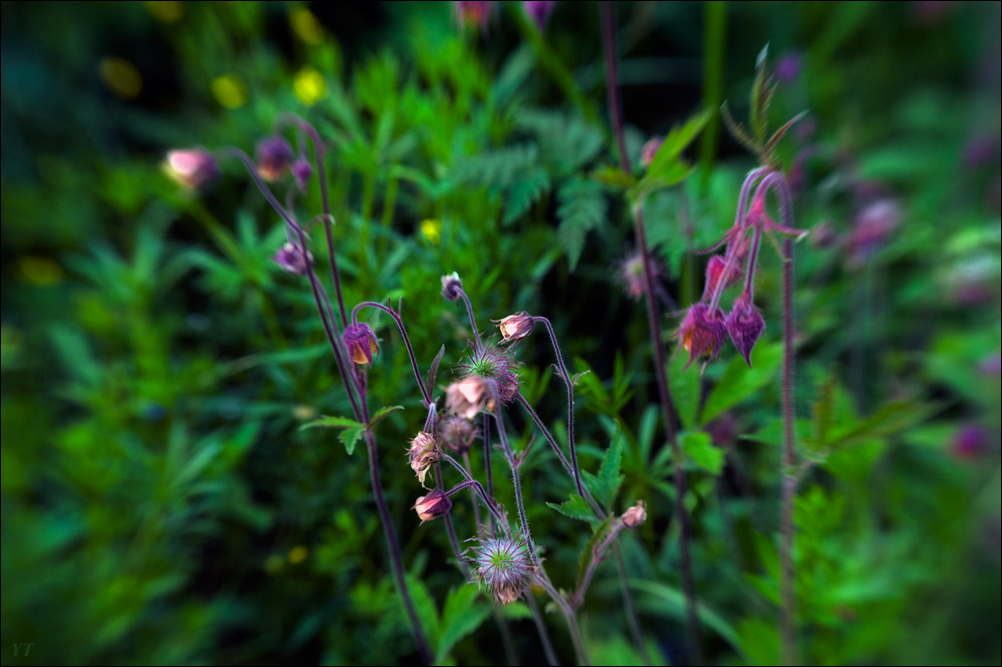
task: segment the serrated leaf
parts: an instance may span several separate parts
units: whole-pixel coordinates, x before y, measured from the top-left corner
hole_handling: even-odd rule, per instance
[[[724,467],[725,457],[723,450],[713,445],[710,436],[705,432],[694,432],[684,431],[678,434],[679,442],[686,456],[696,465],[714,475],[720,475]]]
[[[577,179],[565,183],[558,192],[559,207],[557,213],[560,223],[557,234],[559,242],[567,255],[572,272],[579,261],[587,232],[599,226],[605,220],[607,211],[607,202],[598,184]]]
[[[442,664],[454,646],[462,639],[476,630],[490,614],[490,609],[478,597],[478,589],[471,585],[465,585],[451,592],[446,600],[442,615],[441,630],[436,649],[435,664]]]
[[[397,405],[393,406],[387,406],[378,410],[370,419],[368,427],[371,429],[377,424],[393,412],[404,409],[403,406]]]
[[[625,449],[626,439],[620,428],[612,438],[608,448],[603,458],[596,482],[596,494],[598,502],[608,508],[613,502],[624,477],[620,472],[623,453]]]
[[[535,166],[538,158],[538,149],[535,144],[526,143],[472,156],[465,157],[457,161],[453,167],[450,180],[456,183],[486,186],[506,186],[514,182],[517,176]]]
[[[545,169],[538,167],[533,169],[513,182],[508,190],[504,216],[502,220],[502,226],[508,226],[523,216],[542,195],[549,191],[551,187],[550,179]]]
[[[358,440],[364,433],[364,429],[349,428],[339,433],[338,437],[344,446],[348,455],[352,455],[356,444]]]
[[[693,116],[680,126],[676,125],[665,138],[652,160],[646,172],[645,179],[659,180],[663,178],[662,173],[673,171],[683,150],[695,139],[711,117],[709,110],[705,110]]]
[[[735,355],[707,399],[699,421],[700,425],[705,425],[720,414],[737,404],[770,382],[773,378],[782,361],[782,347],[780,343],[769,344],[759,341],[752,353],[752,364],[750,368],[739,355]]]
[[[300,430],[317,427],[351,428],[364,429],[365,425],[354,420],[338,416],[325,416],[304,424],[300,428]]]
[[[549,507],[573,519],[588,522],[594,522],[596,518],[591,508],[585,500],[576,494],[572,494],[569,500],[559,505],[554,503],[546,503]]]
[[[824,444],[827,448],[836,449],[868,440],[882,438],[923,421],[938,410],[939,406],[926,404],[914,401],[894,401],[885,404],[865,420],[839,432],[834,433],[831,441]]]

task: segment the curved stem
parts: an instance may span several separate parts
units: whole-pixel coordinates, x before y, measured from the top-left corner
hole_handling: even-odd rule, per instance
[[[570,459],[575,486],[579,496],[584,497],[584,490],[579,470],[576,453],[574,431],[574,414],[573,383],[562,357],[559,345],[550,321],[544,317],[533,317],[531,321],[543,324],[547,330],[552,344],[557,362],[558,372],[566,386],[568,398],[568,411],[567,424]]]
[[[474,496],[473,511],[475,524],[479,530],[481,524],[479,505],[474,491]],[[462,455],[463,459],[463,466],[472,479],[472,468],[468,452],[464,452]],[[491,520],[493,521],[493,516]]]
[[[704,664],[699,635],[699,621],[696,609],[696,597],[690,552],[688,516],[684,501],[687,483],[682,463],[683,457],[676,438],[672,399],[666,375],[665,347],[662,338],[658,308],[655,298],[655,284],[647,242],[641,204],[633,208],[635,233],[642,260],[649,332],[654,349],[656,378],[665,436],[672,451],[676,497],[675,512],[680,524],[680,567],[686,601],[687,629],[696,664]],[[604,46],[607,71],[607,94],[611,118],[619,152],[622,170],[632,172],[625,148],[624,125],[618,87],[616,60],[614,24],[611,2],[601,2]]]
[[[364,301],[356,305],[353,309],[351,315],[351,320],[353,324],[357,323],[357,315],[358,311],[365,307],[377,308],[389,314],[393,319],[397,325],[405,344],[412,367],[413,372],[423,399],[424,406],[428,406],[433,402],[421,376],[412,346],[404,324],[400,315],[392,309],[382,304],[371,301]]]
[[[464,290],[460,290],[460,295],[465,305],[472,330],[474,335],[475,347],[475,352],[480,352],[483,348],[483,346],[471,303],[468,296]]]
[[[484,489],[482,485],[469,474],[464,467],[447,454],[443,454],[442,459],[454,467],[464,478],[463,488],[470,487],[488,509],[491,513],[492,518],[499,522],[506,530],[508,529],[507,520],[498,505],[493,496],[488,494]]]

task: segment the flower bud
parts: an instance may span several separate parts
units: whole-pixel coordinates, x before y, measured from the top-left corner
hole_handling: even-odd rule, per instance
[[[515,601],[530,585],[536,568],[531,561],[527,542],[522,537],[484,537],[478,545],[466,551],[472,555],[467,559],[473,565],[472,572],[475,579],[490,590],[498,604],[505,605]]]
[[[955,458],[972,460],[980,458],[987,453],[990,447],[991,439],[990,433],[982,426],[975,424],[970,424],[963,427],[955,436],[950,446],[950,452]]]
[[[497,322],[502,335],[505,341],[514,342],[522,339],[530,334],[534,327],[533,318],[527,312],[523,311],[512,315],[510,315]]]
[[[678,331],[679,346],[689,352],[690,358],[685,369],[696,359],[704,356],[712,358],[717,357],[726,339],[727,332],[723,312],[718,308],[710,309],[706,304],[698,303],[690,307]]]
[[[164,168],[168,176],[186,188],[194,190],[202,187],[217,176],[220,170],[217,163],[210,152],[204,149],[190,149],[172,150],[168,152]]]
[[[705,285],[703,297],[704,300],[712,298],[721,282],[723,281],[720,291],[726,290],[741,279],[743,258],[734,257],[725,277],[724,274],[727,261],[725,257],[720,255],[713,255],[707,263]]]
[[[477,435],[477,428],[470,419],[455,413],[439,422],[438,431],[438,441],[455,453],[462,455],[470,450]]]
[[[305,192],[309,181],[312,176],[313,170],[309,161],[304,158],[300,158],[291,163],[290,170],[300,191]]]
[[[345,327],[342,338],[353,361],[357,364],[371,364],[373,360],[373,355],[378,353],[379,349],[376,337],[370,326],[364,323],[355,323]]]
[[[646,504],[641,500],[634,506],[628,509],[622,516],[622,522],[624,526],[629,529],[634,530],[645,522],[647,515],[646,508]]]
[[[308,252],[304,253],[300,247],[291,243],[286,243],[280,248],[272,258],[272,260],[285,270],[296,275],[305,275],[313,262],[313,258],[312,254]]]
[[[441,277],[442,289],[442,296],[449,301],[457,301],[460,297],[463,291],[462,283],[457,272],[452,273]]]
[[[428,495],[419,497],[413,507],[422,521],[428,521],[446,514],[451,510],[452,504],[448,497],[443,490],[435,488]]]
[[[641,166],[645,169],[649,167],[658,151],[661,147],[664,141],[664,136],[655,136],[648,140],[643,146],[641,150],[640,162]]]
[[[410,466],[415,473],[419,481],[423,486],[430,467],[441,459],[441,452],[433,435],[422,431],[417,434],[411,441],[408,453]]]
[[[749,292],[744,292],[735,302],[732,310],[726,320],[726,328],[734,345],[742,355],[750,368],[751,365],[750,356],[752,349],[765,328],[765,323],[760,311],[753,305]]]
[[[276,135],[260,140],[256,146],[256,153],[258,173],[267,181],[275,181],[282,177],[293,159],[293,151],[291,146],[283,137]]]
[[[557,4],[555,0],[528,0],[523,2],[523,6],[527,14],[534,22],[540,32],[544,32],[549,17]]]
[[[494,3],[489,1],[465,0],[460,0],[455,3],[458,21],[461,27],[472,26],[478,27],[486,33],[488,20],[493,9]]]

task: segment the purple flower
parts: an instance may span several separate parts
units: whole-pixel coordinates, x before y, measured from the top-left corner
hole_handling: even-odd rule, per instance
[[[312,176],[313,170],[309,161],[301,157],[294,161],[290,166],[290,170],[301,192],[305,192],[307,187],[308,182]]]
[[[354,323],[345,327],[342,338],[353,361],[357,364],[372,364],[374,354],[378,354],[379,349],[376,337],[370,326],[364,323]]]
[[[794,82],[799,78],[802,67],[802,58],[800,54],[795,52],[791,52],[786,54],[780,58],[776,65],[774,74],[777,80],[784,84],[790,84]]]
[[[494,321],[498,324],[503,337],[506,342],[515,342],[529,335],[534,330],[534,324],[532,316],[523,311],[518,313],[508,316],[498,321]]]
[[[735,302],[731,311],[728,315],[726,321],[726,328],[735,346],[745,359],[749,367],[751,366],[750,355],[753,348],[765,328],[765,322],[759,310],[752,302],[751,295],[745,291]]]
[[[194,190],[202,187],[215,178],[220,172],[218,165],[210,152],[203,148],[170,150],[167,154],[167,159],[164,167],[167,174],[174,180],[186,188]]]
[[[987,429],[979,425],[972,424],[964,427],[957,433],[952,442],[950,448],[951,454],[957,458],[964,459],[978,459],[987,452],[990,446],[991,439]]]
[[[534,1],[528,0],[523,2],[523,6],[526,12],[535,23],[540,32],[544,32],[547,22],[557,3],[555,0],[540,0]]]
[[[723,311],[718,308],[711,309],[701,302],[690,307],[678,331],[679,346],[689,352],[690,359],[684,368],[688,368],[695,359],[702,357],[716,358],[725,342],[727,333]]]
[[[313,261],[313,257],[311,253],[307,252],[305,254],[299,246],[292,243],[285,243],[276,253],[271,259],[285,270],[296,275],[305,275]]]
[[[460,298],[463,291],[462,283],[457,272],[452,273],[441,277],[442,288],[441,293],[444,298],[450,301],[456,301]]]
[[[262,178],[268,181],[275,181],[282,177],[293,159],[294,154],[291,146],[283,137],[277,135],[261,139],[256,146],[256,154],[258,171]]]

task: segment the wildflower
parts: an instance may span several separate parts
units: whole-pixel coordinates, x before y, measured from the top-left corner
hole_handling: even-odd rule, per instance
[[[442,296],[449,301],[457,301],[460,297],[463,291],[462,283],[457,272],[452,273],[441,277],[442,289]]]
[[[456,1],[455,6],[459,23],[461,27],[472,26],[478,27],[486,33],[488,20],[493,7],[494,2],[484,1]]]
[[[302,156],[293,162],[290,166],[290,170],[297,185],[301,192],[305,192],[309,181],[312,176],[313,170],[309,161]]]
[[[802,67],[802,56],[798,53],[795,52],[787,54],[780,58],[775,68],[775,75],[777,80],[784,84],[789,84],[793,83],[799,78]]]
[[[733,258],[730,266],[723,276],[728,263],[723,256],[713,255],[708,262],[706,270],[706,280],[703,299],[707,300],[717,293],[718,287],[723,280],[723,285],[718,288],[722,292],[740,280],[743,267],[743,258],[737,257]]]
[[[523,311],[518,313],[508,316],[499,321],[495,321],[498,325],[504,340],[510,342],[514,342],[526,337],[531,333],[534,327],[533,318],[527,312]]]
[[[626,511],[622,516],[622,522],[625,527],[632,530],[637,528],[645,522],[647,516],[645,503],[641,499],[637,504]]]
[[[296,275],[305,275],[313,261],[313,256],[308,251],[304,253],[300,247],[292,243],[285,243],[276,253],[271,259],[285,270]]]
[[[266,181],[275,181],[282,177],[289,167],[290,163],[293,159],[293,150],[287,141],[282,137],[277,135],[260,140],[256,146],[256,153],[258,172]]]
[[[168,176],[186,188],[194,190],[203,187],[220,173],[218,165],[210,152],[204,149],[197,148],[195,149],[183,149],[168,151],[164,167]]]
[[[646,169],[650,165],[664,141],[664,136],[655,136],[648,140],[643,146],[641,150],[640,165]]]
[[[487,398],[491,399],[490,383],[496,385],[498,397],[503,405],[510,402],[518,392],[519,386],[518,377],[516,373],[518,364],[510,352],[495,345],[485,345],[480,350],[472,349],[467,359],[458,365],[458,369],[463,375],[463,379],[477,378],[482,382]],[[487,408],[493,410],[492,401],[488,400]]]
[[[445,515],[451,510],[452,504],[445,492],[440,489],[434,489],[428,495],[419,497],[416,501],[414,508],[421,520],[426,521]]]
[[[523,6],[526,12],[536,25],[540,32],[544,32],[549,17],[555,8],[556,0],[541,0],[533,1],[529,0],[523,2]]]
[[[438,427],[438,440],[446,447],[460,455],[468,452],[477,436],[477,429],[470,419],[458,414],[454,414],[440,421]]]
[[[750,292],[745,291],[736,299],[731,312],[727,316],[725,324],[728,333],[735,346],[745,359],[747,364],[751,366],[750,356],[752,349],[765,328],[765,322],[759,310],[754,306]]]
[[[498,604],[505,605],[515,601],[530,585],[536,568],[531,562],[527,543],[522,537],[483,537],[477,546],[467,550],[474,578],[491,592]]]
[[[679,341],[679,346],[689,352],[690,358],[686,368],[697,358],[704,357],[715,358],[719,353],[726,339],[727,332],[723,312],[717,307],[712,308],[702,303],[698,303],[690,307],[678,331]]]
[[[961,459],[978,459],[988,451],[991,442],[990,435],[984,427],[974,424],[963,427],[956,435],[950,446],[950,453],[955,457]]]
[[[435,438],[432,434],[422,431],[417,434],[411,441],[408,453],[410,466],[415,473],[419,481],[423,486],[430,467],[441,459],[441,451],[438,447]]]
[[[901,221],[902,215],[899,205],[892,199],[884,198],[875,201],[867,205],[859,212],[854,221],[854,228],[847,238],[848,261],[851,266],[858,267],[864,264],[882,247],[886,244],[891,234]]]
[[[481,410],[486,408],[486,384],[482,378],[472,376],[450,384],[446,391],[446,407],[449,412],[467,419],[473,419]]]
[[[364,323],[354,323],[345,327],[342,337],[352,359],[357,364],[371,364],[373,360],[373,355],[378,353],[379,349],[375,335],[370,326]]]

